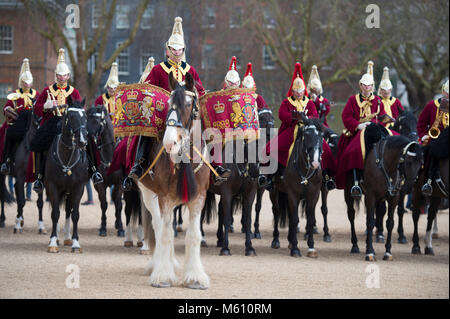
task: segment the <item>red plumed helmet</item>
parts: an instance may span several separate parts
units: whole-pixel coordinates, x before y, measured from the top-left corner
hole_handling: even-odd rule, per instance
[[[244,77],[242,83],[242,87],[247,88],[256,88],[256,84],[253,77],[252,67],[252,63],[249,62],[247,66],[247,69]]]
[[[240,83],[240,78],[238,73],[236,69],[237,69],[237,60],[235,56],[233,56],[230,63],[229,70],[226,75],[225,80],[226,80],[233,83]]]
[[[305,91],[305,96],[309,96],[306,90],[306,87],[302,72],[301,65],[298,61],[296,64],[291,83],[289,90],[287,94],[287,98],[293,95],[293,90],[300,90],[304,89]]]

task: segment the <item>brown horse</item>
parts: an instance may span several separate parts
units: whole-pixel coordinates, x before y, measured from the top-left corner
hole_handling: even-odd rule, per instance
[[[429,205],[427,219],[427,223],[425,239],[425,255],[434,255],[432,244],[432,226],[441,203],[442,199],[448,199],[449,195],[449,167],[448,146],[449,140],[448,138],[449,130],[448,126],[437,140],[433,141],[426,147],[425,152],[427,159],[427,164],[424,169],[420,171],[416,182],[414,185],[412,200],[412,205],[414,228],[412,254],[421,254],[419,243],[418,228],[418,223],[420,216],[420,208],[426,205],[427,199],[423,195],[421,189],[428,177],[431,177],[433,190],[431,197],[429,199]],[[435,172],[430,176],[425,176],[433,156],[436,163]]]
[[[422,150],[419,144],[403,136],[383,136],[388,133],[380,125],[372,124],[365,129],[367,155],[364,164],[364,179],[361,185],[365,196],[366,216],[367,237],[366,242],[366,261],[375,261],[375,252],[373,248],[372,232],[375,225],[375,210],[377,205],[385,199],[388,203],[388,218],[386,222],[386,226],[388,234],[385,246],[386,250],[383,259],[386,260],[393,260],[391,252],[391,244],[392,230],[394,226],[394,212],[399,200],[399,192],[403,185],[413,183],[422,164]],[[353,206],[355,200],[351,195],[351,188],[353,184],[353,179],[349,176],[344,193],[347,209],[348,218],[351,225],[351,236],[352,246],[351,253],[359,253],[354,224],[355,210]]]
[[[156,158],[155,153],[162,151],[153,169],[154,175],[144,175],[138,183],[144,205],[151,214],[151,221],[154,231],[156,243],[152,259],[147,268],[151,273],[149,282],[154,287],[168,287],[176,282],[175,268],[178,264],[175,258],[174,245],[174,235],[172,225],[173,209],[180,204],[185,204],[189,210],[189,226],[186,232],[186,253],[183,280],[183,285],[189,288],[200,289],[205,289],[209,287],[209,277],[205,272],[200,257],[200,244],[201,240],[200,223],[200,214],[203,207],[209,183],[210,172],[207,166],[200,161],[196,161],[196,152],[190,153],[192,132],[202,128],[198,116],[197,96],[194,92],[194,81],[191,75],[186,73],[185,83],[178,83],[170,76],[171,88],[175,88],[169,101],[169,108],[164,135],[162,143],[152,145],[150,158]],[[143,216],[145,230],[149,229],[150,216]],[[194,165],[190,158],[198,163]]]

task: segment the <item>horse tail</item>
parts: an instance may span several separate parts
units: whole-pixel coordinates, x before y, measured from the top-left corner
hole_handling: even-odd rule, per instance
[[[126,212],[130,212],[132,225],[136,225],[139,217],[141,213],[141,201],[139,191],[135,189],[131,189],[130,191],[123,192],[123,194],[125,202],[126,207],[125,208]]]
[[[177,187],[177,196],[181,199],[184,204],[192,200],[196,196],[197,192],[197,184],[194,172],[193,171],[191,163],[187,163],[181,162],[180,165],[180,169],[178,170]]]
[[[279,192],[278,193],[279,212],[280,214],[279,224],[280,228],[284,228],[286,227],[287,213],[288,211],[286,203],[288,202],[288,197],[287,193]]]
[[[239,195],[234,197],[233,197],[231,206],[232,210],[232,215],[238,214],[239,210],[242,210],[243,204],[244,196]]]
[[[361,200],[360,198],[356,198],[355,200],[354,198],[355,209],[356,207],[356,213],[359,213],[360,209]]]
[[[214,220],[217,215],[217,207],[216,203],[215,194],[211,192],[207,192],[205,202],[204,208],[202,212],[202,214],[204,210],[206,224],[209,224]]]

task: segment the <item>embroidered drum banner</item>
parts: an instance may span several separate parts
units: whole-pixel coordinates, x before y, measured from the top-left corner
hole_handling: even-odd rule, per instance
[[[223,137],[227,140],[231,138],[236,138],[243,137],[241,133],[247,138],[252,139],[259,137],[259,124],[258,111],[257,107],[255,89],[250,89],[238,88],[240,89],[223,90],[206,94],[200,98],[200,107],[202,119],[205,128],[215,128],[221,131]]]
[[[152,137],[157,137],[160,132],[164,129],[168,110],[168,101],[170,96],[169,92],[159,87],[149,84],[137,84],[121,85],[117,88],[115,96],[116,109],[116,113],[113,120],[114,132],[115,137],[121,137],[142,135]]]

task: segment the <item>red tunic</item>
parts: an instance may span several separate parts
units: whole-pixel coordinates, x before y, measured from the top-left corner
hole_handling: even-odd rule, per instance
[[[315,100],[314,103],[316,107],[317,113],[319,114],[319,118],[325,117],[324,118],[324,126],[329,127],[328,123],[327,122],[327,117],[330,111],[330,104],[329,100],[320,95],[318,95]],[[325,108],[325,110],[322,110],[322,108]]]
[[[109,96],[108,92],[106,92],[98,97],[95,101],[95,106],[100,105],[104,105],[110,116],[110,117],[112,121],[114,117],[116,112],[116,108],[114,98]]]
[[[42,118],[40,125],[41,126],[47,121],[57,114],[54,112],[48,112],[44,110],[44,105],[47,100],[49,93],[54,95],[57,101],[58,101],[58,105],[62,105],[67,103],[67,99],[70,95],[73,100],[81,100],[81,97],[79,91],[73,87],[68,85],[65,89],[59,89],[56,84],[52,84],[54,85],[44,88],[44,89],[35,103],[34,110],[37,115]]]
[[[390,98],[386,99],[382,99],[382,100],[386,114],[387,114],[393,118],[396,119],[398,118],[400,113],[400,109],[404,112],[404,108],[400,102],[400,100],[396,98],[391,96]],[[393,123],[389,123],[389,124],[385,126],[390,128],[395,124]]]
[[[258,96],[256,100],[258,108],[258,110],[265,109],[263,108],[268,108],[268,106],[264,99],[263,98],[259,93]]]
[[[417,125],[417,130],[420,140],[421,140],[423,136],[427,135],[429,130],[432,126],[436,119],[437,112],[440,105],[441,99],[433,100],[428,103],[420,114]],[[448,127],[448,122],[449,118],[447,112],[446,119],[446,126],[441,120],[438,127],[442,132],[447,125]]]
[[[314,103],[306,97],[301,100],[296,100],[292,97],[284,99],[279,109],[279,117],[282,123],[275,139],[277,139],[278,146],[276,149],[272,139],[266,146],[266,152],[269,154],[274,154],[277,158],[280,164],[286,167],[289,157],[289,151],[294,139],[295,128],[297,127],[298,121],[293,119],[291,113],[293,110],[304,111],[308,117],[318,117],[318,115]],[[298,104],[297,108],[294,104]]]
[[[145,82],[162,88],[170,92],[169,83],[169,74],[175,71],[167,61],[153,67]],[[193,66],[191,66],[185,62],[181,62],[182,78],[184,81],[186,73],[190,73],[195,81],[195,86],[197,90],[200,98],[205,94],[205,90],[197,72]]]
[[[39,97],[39,92],[36,90],[32,89],[31,88],[29,92],[24,93],[23,89],[17,89],[15,93],[19,93],[22,97],[14,101],[17,108],[17,113],[20,113],[24,108],[27,109],[32,109],[34,101],[36,101]],[[9,106],[13,108],[15,108],[14,103],[13,101],[9,100],[5,103],[4,109]]]
[[[360,123],[360,119],[363,119],[370,114],[376,113],[380,116],[385,115],[384,105],[379,97],[374,95],[370,96],[370,107],[364,107],[364,104],[360,94],[351,96],[347,102],[342,113],[342,121],[349,134],[342,134],[339,140],[338,146],[337,161],[338,167],[336,177],[337,189],[344,189],[345,187],[347,172],[353,168],[362,169],[364,168],[365,149],[362,148],[361,139],[361,131],[356,128]],[[373,123],[378,123],[376,116],[369,121]]]

